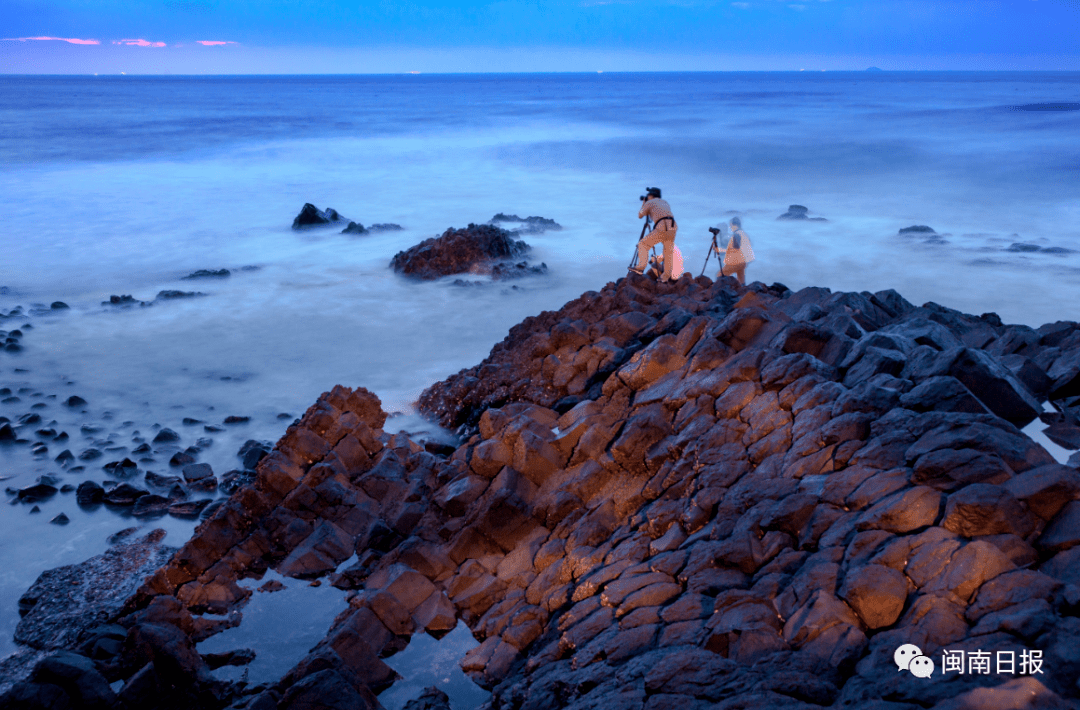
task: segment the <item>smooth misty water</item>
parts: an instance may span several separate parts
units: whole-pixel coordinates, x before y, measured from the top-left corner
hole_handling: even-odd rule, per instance
[[[0,386],[22,391],[19,402],[0,403],[0,414],[13,419],[35,410],[73,437],[37,459],[23,446],[0,447],[0,474],[20,488],[44,473],[59,473],[65,482],[106,478],[100,464],[122,457],[159,425],[180,431],[183,447],[206,435],[214,441],[199,457],[220,473],[239,465],[234,453],[246,438],[276,440],[289,422],[335,383],[369,387],[390,411],[407,411],[423,387],[482,359],[512,324],[622,276],[640,228],[637,197],[647,185],[661,185],[680,223],[678,241],[695,275],[704,260],[708,228],[738,211],[759,258],[747,271],[752,280],[847,290],[896,289],[916,305],[931,300],[971,313],[995,311],[1007,321],[1032,324],[1076,318],[1080,291],[1080,110],[1017,110],[1023,105],[1080,101],[1080,73],[882,73],[166,78],[112,77],[0,77],[0,287],[0,311],[63,300],[72,310],[3,321],[2,330],[29,322],[21,355],[0,354]],[[402,280],[386,268],[394,253],[447,228],[485,221],[499,211],[555,218],[566,229],[526,238],[551,271],[545,278],[474,288]],[[99,554],[108,535],[134,523],[107,510],[83,511],[61,494],[32,515],[24,503],[0,507],[0,655],[12,650],[16,599],[42,570]],[[296,233],[288,227],[304,202],[331,207],[362,223],[399,222],[405,230],[355,238],[330,229]],[[100,305],[113,293],[145,299],[172,288],[205,292],[205,297],[120,310]],[[80,474],[63,473],[51,460],[64,447],[77,453],[96,441],[109,451]],[[226,414],[250,415],[250,423],[213,435],[180,423],[187,416],[217,425]],[[900,227],[929,224],[945,237],[938,244],[896,235]],[[828,222],[779,222],[774,219],[796,202]],[[172,545],[182,544],[195,524],[163,518]],[[234,270],[228,279],[184,281],[179,277],[199,268]],[[1065,253],[1007,251],[1013,242],[1061,248]],[[72,393],[90,402],[85,413],[58,404]],[[167,473],[167,450],[143,467]],[[64,528],[47,522],[61,510],[73,520]],[[397,425],[413,431],[426,425],[407,416]],[[104,430],[83,436],[79,426],[96,423]]]

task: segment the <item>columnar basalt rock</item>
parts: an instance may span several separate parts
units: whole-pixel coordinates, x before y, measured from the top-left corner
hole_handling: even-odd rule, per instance
[[[140,700],[172,682],[193,707],[301,708],[335,700],[341,707],[378,708],[375,694],[398,677],[383,660],[415,632],[441,636],[462,620],[481,643],[460,661],[467,674],[493,692],[488,708],[667,708],[976,707],[987,698],[1038,697],[1046,707],[1069,707],[1078,700],[1076,646],[1080,641],[1080,471],[1059,463],[1021,431],[1054,390],[1029,390],[1033,367],[1068,391],[1073,325],[1036,330],[1003,325],[991,314],[976,318],[930,304],[917,308],[892,291],[855,294],[686,278],[666,286],[633,276],[520,323],[481,363],[429,388],[420,407],[463,437],[452,453],[382,431],[386,415],[370,392],[339,387],[323,395],[257,465],[257,478],[237,491],[166,564],[147,579],[117,617],[123,644],[111,648],[103,630],[80,642],[97,650],[95,670],[109,681],[123,680],[120,701]],[[237,582],[271,568],[294,578],[328,577],[349,600],[322,641],[279,682],[252,698],[242,686],[215,682],[188,643],[218,630],[200,615],[240,612],[250,593]],[[944,651],[1044,652],[1044,674],[1020,678],[975,672],[939,678]],[[897,670],[892,654],[901,644],[914,644],[936,663],[931,682]],[[38,675],[18,686],[20,697],[70,691]],[[1026,357],[1024,378],[1002,360]],[[1064,416],[1072,400],[1052,400]],[[355,551],[357,562],[336,572]]]

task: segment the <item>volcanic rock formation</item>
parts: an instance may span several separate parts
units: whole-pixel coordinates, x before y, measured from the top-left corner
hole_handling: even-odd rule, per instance
[[[397,678],[383,660],[412,633],[443,634],[463,620],[481,642],[460,664],[480,684],[491,689],[490,709],[603,708],[872,708],[886,710],[1037,707],[1074,708],[1080,693],[1080,471],[1060,464],[1019,429],[1034,420],[1049,395],[1063,416],[1075,407],[1080,327],[1066,322],[1034,330],[929,304],[916,308],[895,292],[845,293],[685,277],[669,286],[634,275],[521,323],[479,364],[429,388],[420,408],[461,432],[464,442],[451,452],[382,431],[386,416],[374,394],[339,386],[324,394],[258,464],[255,482],[241,486],[164,567],[149,577],[114,619],[125,637],[115,645],[99,629],[94,652],[48,658],[6,698],[66,698],[76,706],[94,692],[100,707],[128,707],[271,708],[378,708],[375,693]],[[351,593],[325,639],[271,688],[216,682],[191,642],[207,632],[198,615],[239,611],[251,593],[236,581],[271,569],[298,579],[325,577]],[[897,669],[894,651],[912,643],[935,664],[929,680]],[[990,659],[989,672],[943,673],[943,653]],[[1002,676],[993,664],[1011,653],[1017,671]],[[97,677],[125,682],[113,701]],[[358,560],[339,574],[333,571],[356,552]],[[1020,661],[1040,657],[1041,673]]]

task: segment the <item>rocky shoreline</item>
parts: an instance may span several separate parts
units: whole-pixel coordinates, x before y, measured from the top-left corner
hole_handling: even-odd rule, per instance
[[[1075,707],[1080,696],[1080,457],[1061,465],[1019,429],[1040,417],[1063,445],[1080,429],[1080,325],[1065,321],[1033,329],[928,304],[916,308],[895,292],[845,293],[686,277],[668,286],[634,275],[522,322],[479,364],[427,389],[420,409],[463,436],[456,449],[383,432],[386,415],[374,394],[339,386],[324,394],[256,466],[255,481],[239,487],[182,548],[128,596],[80,600],[82,626],[46,610],[60,580],[101,575],[162,553],[152,535],[114,558],[38,581],[19,635],[45,658],[0,701],[5,707],[194,708],[378,708],[377,692],[397,679],[383,659],[401,649],[412,633],[445,634],[461,619],[481,642],[460,664],[479,684],[492,690],[489,708],[873,708],[877,710]],[[288,577],[326,580],[350,594],[323,641],[274,685],[217,681],[209,669],[234,660],[199,656],[194,642],[238,622],[251,592],[237,583],[272,569]],[[945,651],[1023,657],[1040,652],[1041,673],[941,672]],[[929,679],[898,671],[893,652],[912,643],[938,666]],[[450,707],[434,690],[412,707]]]

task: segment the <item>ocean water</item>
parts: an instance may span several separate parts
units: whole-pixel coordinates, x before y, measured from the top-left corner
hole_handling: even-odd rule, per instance
[[[286,77],[0,77],[0,314],[22,305],[24,316],[0,322],[5,331],[25,324],[22,353],[0,352],[0,381],[19,401],[0,402],[0,414],[13,420],[36,411],[45,425],[69,432],[71,439],[34,456],[25,445],[0,446],[0,477],[17,489],[48,473],[70,483],[108,478],[101,465],[127,455],[162,426],[181,433],[180,449],[206,437],[198,457],[220,473],[240,466],[235,452],[247,438],[272,441],[322,393],[337,384],[368,387],[381,397],[395,427],[446,436],[412,414],[411,402],[429,384],[481,360],[514,323],[622,276],[640,230],[638,194],[657,184],[673,207],[688,271],[701,272],[709,240],[707,229],[739,213],[759,259],[746,272],[751,280],[846,290],[896,289],[916,305],[928,301],[1031,325],[1080,317],[1080,73],[793,73]],[[110,534],[128,526],[167,527],[169,544],[181,545],[195,524],[166,518],[139,522],[109,509],[81,510],[67,493],[43,503],[0,506],[0,656],[12,651],[17,599],[42,570],[101,553]],[[420,283],[399,278],[387,268],[393,254],[448,228],[487,221],[497,212],[553,217],[565,229],[526,237],[547,276],[465,288],[448,280]],[[294,232],[290,223],[305,202],[335,209],[356,222],[398,222],[404,230],[356,237],[331,228]],[[197,298],[124,308],[101,305],[113,294],[149,301],[166,288],[204,293]],[[52,461],[65,447],[76,454],[95,444],[105,454],[73,474]],[[801,204],[826,221],[776,221],[790,204]],[[182,422],[185,417],[218,426],[228,414],[251,420],[215,433]],[[142,468],[168,474],[169,446],[157,446]],[[228,279],[182,280],[192,270],[230,268]],[[911,225],[929,225],[939,234],[933,240],[897,234]],[[89,403],[73,410],[60,403],[73,393]],[[72,521],[62,528],[48,522],[61,511]],[[59,299],[71,309],[47,311]]]

